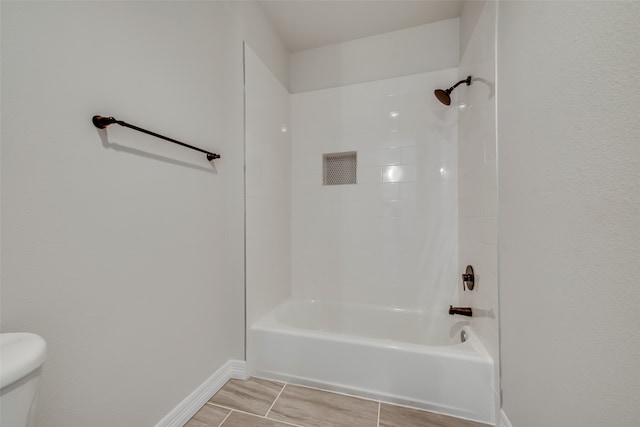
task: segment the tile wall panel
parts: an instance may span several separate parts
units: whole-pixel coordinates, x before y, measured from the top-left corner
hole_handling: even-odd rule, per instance
[[[292,184],[292,294],[298,297],[358,301],[403,307],[445,309],[452,301],[457,281],[458,226],[457,139],[457,110],[440,105],[432,94],[436,87],[445,87],[457,78],[457,68],[297,94],[291,96],[292,138],[291,180]],[[322,154],[345,151],[357,151],[357,185],[322,186]]]

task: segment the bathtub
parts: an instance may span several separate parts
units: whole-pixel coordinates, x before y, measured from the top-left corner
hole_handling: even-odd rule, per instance
[[[429,313],[354,303],[311,300],[288,300],[264,316],[250,327],[248,335],[248,360],[250,373],[255,376],[299,384],[411,406],[491,424],[495,423],[493,380],[493,361],[469,325],[467,319],[461,316],[449,316],[446,311]],[[462,333],[467,340],[462,342]]]

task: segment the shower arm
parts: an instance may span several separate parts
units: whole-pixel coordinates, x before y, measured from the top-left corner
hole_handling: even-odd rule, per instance
[[[450,88],[446,90],[447,94],[449,94],[458,86],[463,83],[465,83],[469,86],[471,83],[471,76],[468,76],[467,78],[460,81]]]

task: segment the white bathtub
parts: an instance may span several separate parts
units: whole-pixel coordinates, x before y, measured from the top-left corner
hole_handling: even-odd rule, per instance
[[[494,424],[493,361],[468,324],[467,319],[461,316],[449,316],[445,311],[428,313],[351,303],[309,300],[289,300],[277,307],[251,326],[248,337],[250,350],[249,367],[252,375],[352,394],[421,408],[468,419]],[[467,341],[461,342],[461,331],[466,333]]]

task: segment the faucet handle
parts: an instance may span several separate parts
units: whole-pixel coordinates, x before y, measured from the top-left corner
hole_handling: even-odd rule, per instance
[[[472,290],[473,290],[475,285],[475,281],[473,268],[471,265],[467,265],[465,273],[462,274],[463,286],[463,292],[465,289],[465,284],[467,289]]]

